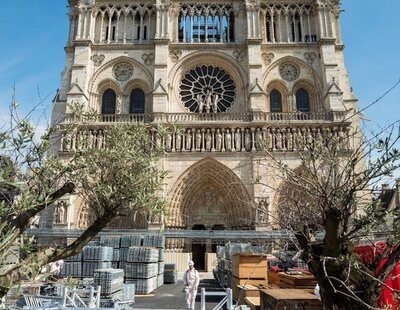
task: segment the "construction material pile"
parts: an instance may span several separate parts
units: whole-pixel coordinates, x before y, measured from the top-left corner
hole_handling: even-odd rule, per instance
[[[165,264],[164,269],[164,283],[167,284],[175,284],[177,281],[177,271],[176,264]]]
[[[155,234],[149,235],[113,236],[102,236],[99,241],[91,242],[91,246],[86,246],[81,253],[65,260],[62,270],[61,275],[65,277],[70,276],[78,278],[96,278],[97,283],[102,283],[106,285],[114,285],[112,278],[116,277],[121,280],[121,271],[122,273],[122,283],[134,284],[136,294],[148,294],[164,284],[164,253],[165,239],[164,235]],[[109,293],[115,295],[117,291],[121,295],[122,287],[115,292]],[[107,287],[106,290],[113,290],[113,286]],[[102,286],[102,293],[104,293],[102,284],[97,284]]]

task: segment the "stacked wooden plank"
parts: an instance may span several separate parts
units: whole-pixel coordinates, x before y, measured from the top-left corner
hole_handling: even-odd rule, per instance
[[[288,310],[302,309],[307,310],[322,310],[323,308],[321,302],[318,297],[303,290],[297,289],[264,289],[260,291],[260,309],[283,310],[283,309]]]
[[[278,285],[280,288],[301,289],[306,290],[310,290],[312,291],[315,287],[317,283],[316,279],[313,275],[305,274],[290,274],[282,272],[278,273],[279,280]]]
[[[262,254],[239,253],[232,256],[231,268],[232,272],[231,286],[233,294],[234,299],[240,303],[244,303],[245,293],[243,289],[249,285],[268,288],[267,262],[267,256]]]

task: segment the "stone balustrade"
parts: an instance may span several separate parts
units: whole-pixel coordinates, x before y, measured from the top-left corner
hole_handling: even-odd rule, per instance
[[[328,145],[334,141],[340,142],[340,147],[344,150],[349,149],[349,133],[348,128],[341,126],[334,127],[330,126],[295,126],[265,126],[223,127],[181,128],[178,132],[167,135],[163,137],[154,130],[149,133],[154,144],[164,148],[168,152],[253,152],[266,150],[275,152],[290,151],[290,152],[306,150],[313,146],[325,144]],[[72,134],[64,132],[61,136],[61,152],[68,152],[78,150],[86,147],[93,148],[101,148],[106,147],[106,129],[83,129],[83,128]]]
[[[67,114],[63,123],[128,123],[133,122],[156,123],[180,123],[207,122],[211,123],[232,122],[271,122],[275,123],[286,122],[313,122],[317,121],[326,122],[340,122],[344,120],[346,116],[346,112],[312,112],[308,113],[296,112],[281,113],[261,112],[250,112],[246,113],[155,113],[133,114],[101,114],[93,116],[79,116],[71,114]]]

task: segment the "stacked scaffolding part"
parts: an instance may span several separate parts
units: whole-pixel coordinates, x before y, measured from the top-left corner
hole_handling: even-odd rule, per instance
[[[164,264],[164,284],[175,284],[177,281],[177,271],[176,264]]]

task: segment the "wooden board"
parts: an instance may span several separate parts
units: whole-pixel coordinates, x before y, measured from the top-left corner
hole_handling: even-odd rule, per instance
[[[246,297],[245,300],[247,306],[252,310],[257,310],[261,309],[260,306],[260,298],[258,297]]]
[[[281,272],[279,273],[278,274],[280,283],[281,282],[283,282],[292,285],[302,286],[304,285],[308,286],[312,285],[315,286],[316,284],[316,280],[314,276],[310,275],[303,274],[301,275],[292,275]]]
[[[267,257],[264,255],[253,254],[239,253],[241,254],[236,254],[232,256],[232,273],[235,277],[240,278],[268,278],[267,269]]]
[[[243,286],[246,285],[246,288],[251,288],[249,287],[255,288],[256,286],[258,297],[259,295],[259,289],[262,288],[268,288],[268,279],[240,279],[232,276],[231,281],[231,285],[233,297],[235,300],[239,301],[239,304],[244,304],[244,297],[246,297],[246,290],[241,294]],[[251,289],[249,289],[249,294],[250,293]],[[241,296],[240,300],[237,299]]]
[[[262,289],[260,292],[260,309],[279,310],[284,310],[282,309],[291,310],[297,309],[314,310],[322,310],[322,304],[318,297],[314,295],[299,289],[267,289],[269,290]]]

